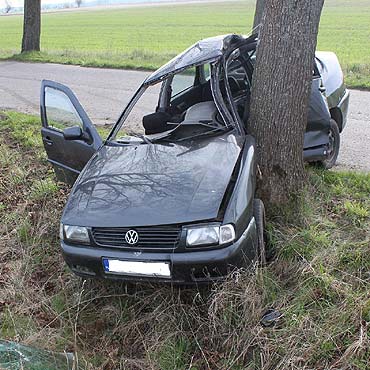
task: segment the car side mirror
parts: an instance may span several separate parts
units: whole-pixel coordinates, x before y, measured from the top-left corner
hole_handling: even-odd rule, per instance
[[[64,128],[63,135],[66,141],[67,140],[82,140],[87,141],[90,139],[89,135],[82,130],[81,127],[77,126],[72,126],[74,127],[69,127],[65,129]]]

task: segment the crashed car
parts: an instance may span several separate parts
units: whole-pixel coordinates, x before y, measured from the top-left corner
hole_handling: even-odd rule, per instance
[[[146,78],[122,113],[106,139],[102,139],[75,96],[67,87],[53,81],[42,81],[41,97],[42,137],[49,161],[53,165],[58,179],[74,185],[63,213],[60,228],[61,249],[66,262],[73,272],[80,276],[139,281],[157,281],[177,283],[198,283],[222,279],[232,270],[265,258],[264,241],[264,209],[262,201],[255,198],[256,160],[255,140],[248,132],[249,101],[257,42],[256,36],[247,37],[228,35],[201,40]],[[345,126],[348,106],[348,93],[343,84],[343,76],[336,56],[332,53],[317,53],[312,80],[312,88],[303,155],[306,161],[321,162],[327,169],[334,165],[339,149],[339,135]]]

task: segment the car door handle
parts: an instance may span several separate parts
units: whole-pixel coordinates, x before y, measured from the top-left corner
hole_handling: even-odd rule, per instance
[[[51,146],[53,145],[53,141],[49,138],[51,137],[46,136],[48,137],[44,137],[44,139],[43,139],[46,144],[46,145]]]

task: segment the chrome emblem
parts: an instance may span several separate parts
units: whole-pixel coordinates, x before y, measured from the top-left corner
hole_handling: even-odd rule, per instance
[[[126,232],[125,236],[125,240],[129,245],[133,245],[137,244],[139,238],[138,233],[134,230],[130,230]]]

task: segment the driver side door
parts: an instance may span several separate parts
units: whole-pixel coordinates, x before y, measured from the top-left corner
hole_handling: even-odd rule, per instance
[[[58,181],[65,182],[72,185],[81,171],[89,160],[102,144],[102,140],[89,118],[76,97],[69,88],[61,84],[43,79],[41,87],[40,105],[42,126],[41,131],[42,139],[48,160],[53,166]]]

